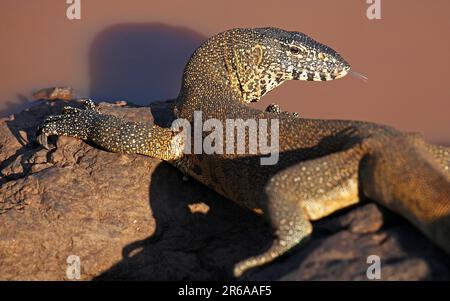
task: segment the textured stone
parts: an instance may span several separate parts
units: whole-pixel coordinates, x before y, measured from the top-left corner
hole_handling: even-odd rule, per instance
[[[72,88],[70,87],[56,87],[52,88],[45,88],[38,91],[33,94],[33,98],[36,100],[58,100],[56,99],[65,100],[69,100],[74,99],[74,92]]]

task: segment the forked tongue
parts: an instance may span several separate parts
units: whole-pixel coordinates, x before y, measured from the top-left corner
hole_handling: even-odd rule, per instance
[[[355,78],[362,80],[363,82],[367,82],[368,81],[368,77],[358,72],[351,70],[350,69],[349,74]]]

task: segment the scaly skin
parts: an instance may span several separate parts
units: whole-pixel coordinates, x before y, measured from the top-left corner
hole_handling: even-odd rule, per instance
[[[186,173],[223,195],[250,209],[259,209],[270,222],[277,236],[270,248],[262,253],[236,264],[233,274],[237,277],[247,270],[269,262],[286,252],[310,234],[312,230],[311,221],[319,219],[340,209],[359,202],[362,194],[405,217],[440,247],[450,253],[450,157],[448,148],[426,144],[418,134],[405,134],[387,126],[357,121],[303,119],[278,111],[276,107],[264,112],[250,108],[245,104],[258,100],[266,93],[287,80],[332,80],[345,76],[350,68],[347,62],[333,50],[300,33],[273,28],[256,29],[233,29],[214,36],[197,49],[186,66],[175,112],[177,116],[193,122],[194,111],[202,111],[204,119],[215,118],[225,123],[225,119],[279,119],[279,162],[275,165],[260,165],[261,153],[241,155],[231,154],[183,154],[184,141],[179,133],[153,125],[129,122],[97,112],[91,103],[87,102],[87,110],[82,111],[68,108],[66,114],[48,117],[40,129],[39,141],[46,147],[48,135],[65,135],[91,140],[106,149],[114,152],[139,153],[169,161]]]

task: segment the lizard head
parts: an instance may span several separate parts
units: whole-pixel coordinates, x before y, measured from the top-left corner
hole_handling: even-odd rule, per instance
[[[345,76],[350,71],[350,65],[333,49],[316,41],[303,33],[288,31],[276,28],[249,29],[251,33],[243,31],[241,41],[235,45],[240,49],[234,52],[235,66],[237,66],[237,75],[242,93],[245,102],[255,102],[265,94],[287,80],[322,81],[334,80]]]
[[[350,66],[336,51],[329,47],[314,40],[310,37],[300,32],[291,32],[279,29],[272,28],[268,29],[262,29],[263,34],[266,36],[265,40],[267,55],[268,70],[270,70],[270,66],[274,66],[275,72],[283,74],[286,79],[314,81],[325,81],[337,79],[343,77],[348,73]]]
[[[217,98],[213,91],[221,91],[222,96],[227,98],[234,97],[239,101],[247,103],[257,101],[268,92],[287,80],[324,81],[333,80],[344,76],[350,71],[350,65],[333,49],[314,40],[303,33],[288,31],[276,28],[235,28],[218,34],[210,38],[196,50],[187,64],[183,77],[183,93],[198,93],[203,97],[207,96],[211,99]]]

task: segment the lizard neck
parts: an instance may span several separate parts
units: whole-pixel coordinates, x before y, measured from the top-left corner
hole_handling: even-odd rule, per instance
[[[224,100],[236,102],[243,102],[242,92],[236,82],[237,77],[237,72],[231,68],[229,60],[230,55],[227,47],[230,42],[227,32],[214,36],[203,44],[194,52],[186,66],[183,75],[182,84],[178,99],[184,102],[195,104],[203,100],[207,103],[216,102],[220,102]]]
[[[184,70],[182,85],[178,98],[179,103],[178,110],[179,117],[186,118],[192,116],[194,110],[207,111],[212,108],[227,107],[231,105],[244,104],[257,101],[266,93],[281,83],[281,79],[273,85],[263,77],[264,73],[260,65],[265,56],[264,47],[258,41],[258,35],[250,29],[234,29],[219,34],[208,40],[194,52]]]

